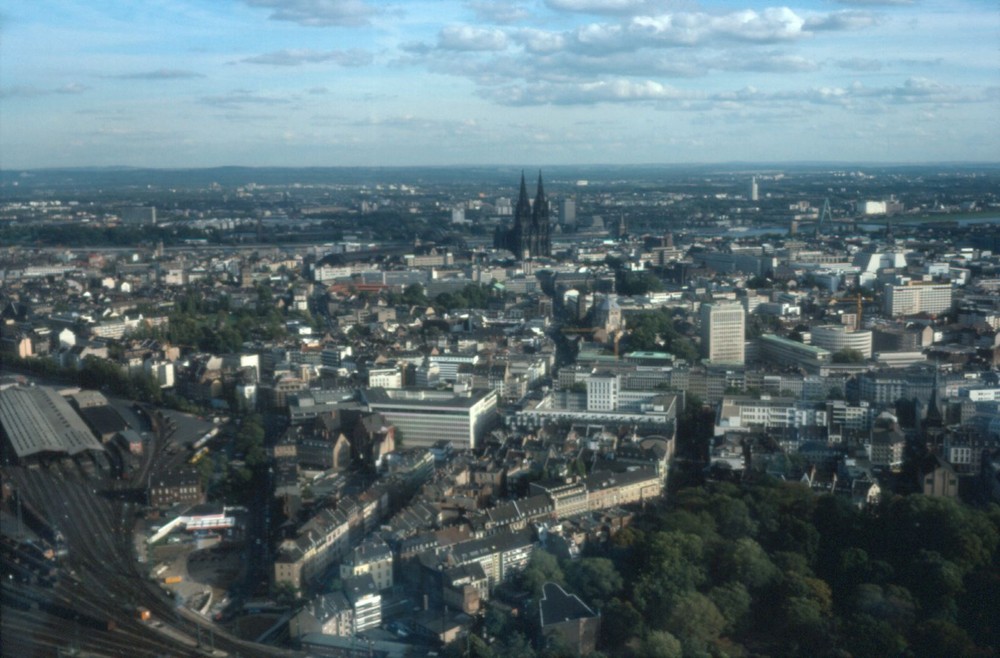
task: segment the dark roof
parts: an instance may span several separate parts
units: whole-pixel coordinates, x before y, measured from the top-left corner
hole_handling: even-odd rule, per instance
[[[79,414],[96,433],[101,436],[110,435],[120,432],[128,428],[128,426],[120,415],[115,409],[108,405],[86,407],[79,410]]]
[[[352,603],[356,603],[359,599],[367,595],[377,594],[379,590],[371,574],[362,574],[362,575],[346,577],[343,581],[344,591],[347,597]]]
[[[574,594],[568,594],[556,583],[549,582],[544,584],[542,598],[539,602],[540,618],[543,627],[573,620],[595,617],[595,613]]]

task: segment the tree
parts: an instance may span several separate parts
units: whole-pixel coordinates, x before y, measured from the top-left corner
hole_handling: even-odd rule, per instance
[[[775,581],[780,574],[771,561],[768,555],[756,541],[748,537],[742,537],[731,544],[727,544],[723,549],[723,553],[720,559],[720,569],[722,577],[728,580],[744,583],[751,590],[763,588]]]
[[[611,649],[619,648],[625,645],[631,638],[642,635],[644,624],[642,616],[629,601],[613,597],[601,612],[602,616],[601,633],[601,645]]]
[[[742,583],[736,582],[730,582],[711,589],[708,594],[709,599],[714,603],[726,621],[725,632],[738,632],[743,630],[747,624],[751,607],[752,599],[750,594]]]
[[[845,348],[833,353],[832,358],[833,363],[842,364],[852,364],[863,363],[865,359],[864,355],[858,350],[850,348]]]
[[[196,469],[202,482],[203,488],[207,489],[214,472],[215,465],[211,456],[206,453],[199,461],[196,466]]]
[[[967,656],[973,653],[974,646],[967,632],[950,621],[939,619],[930,619],[917,626],[912,634],[910,647],[917,658],[935,658],[943,656]]]
[[[727,624],[726,620],[712,601],[700,592],[691,591],[679,596],[667,620],[666,628],[682,642],[686,649],[703,650],[718,639]]]
[[[906,641],[892,624],[885,621],[879,620],[865,614],[855,614],[848,619],[843,632],[844,646],[855,656],[899,656],[906,647]]]
[[[532,593],[537,600],[541,595],[543,585],[547,582],[552,582],[565,586],[565,578],[556,558],[550,553],[541,549],[532,552],[528,565],[521,575],[521,581],[525,589]]]
[[[675,636],[668,632],[664,631],[652,631],[642,643],[640,649],[640,655],[644,658],[681,658],[684,654],[683,647],[680,641]]]
[[[604,558],[583,558],[570,562],[565,568],[565,577],[568,587],[592,605],[600,608],[614,596],[619,593],[623,586],[623,579],[610,559]]]

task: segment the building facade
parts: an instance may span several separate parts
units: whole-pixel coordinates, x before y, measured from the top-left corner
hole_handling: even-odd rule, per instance
[[[950,284],[930,285],[896,285],[886,284],[883,289],[883,312],[888,316],[893,317],[913,315],[922,313],[936,314],[948,311],[952,305],[952,288]]]
[[[745,363],[745,310],[741,303],[714,303],[702,305],[700,311],[702,334],[702,343],[703,357],[711,361],[740,364]]]
[[[836,352],[847,349],[859,352],[866,358],[870,358],[872,354],[873,339],[871,330],[859,330],[855,331],[844,325],[821,325],[810,328],[812,345],[825,349],[831,352]]]
[[[363,392],[370,410],[382,414],[388,423],[394,426],[406,447],[431,447],[441,440],[448,440],[455,449],[474,449],[479,439],[491,428],[497,419],[497,391],[475,390],[466,395],[456,395],[449,391],[402,389],[371,389]]]

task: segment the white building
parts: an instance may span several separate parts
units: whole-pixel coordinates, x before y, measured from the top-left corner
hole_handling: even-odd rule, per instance
[[[811,328],[811,344],[834,353],[846,349],[854,350],[861,353],[865,358],[870,358],[872,354],[872,332],[868,330],[859,330],[855,331],[844,325],[820,325]]]
[[[942,313],[950,310],[952,303],[952,288],[950,284],[912,285],[896,285],[886,284],[883,289],[883,312],[888,316],[894,317],[912,315],[923,313],[933,314]]]
[[[865,215],[883,215],[887,213],[887,201],[870,201],[864,201],[861,205],[861,212]]]
[[[448,440],[455,449],[474,449],[482,436],[497,422],[497,392],[493,390],[475,390],[465,394],[456,394],[450,391],[374,388],[362,392],[371,411],[379,412],[396,428],[407,447],[430,447],[441,440]]]
[[[401,371],[396,365],[389,367],[373,368],[369,369],[368,376],[368,386],[374,388],[397,389],[402,388],[403,384]]]
[[[619,401],[620,377],[610,372],[599,372],[591,375],[587,380],[587,412],[602,411],[613,411],[618,409]]]
[[[741,364],[745,363],[745,310],[742,304],[735,302],[719,302],[708,304],[703,304],[700,309],[703,357],[713,362]]]

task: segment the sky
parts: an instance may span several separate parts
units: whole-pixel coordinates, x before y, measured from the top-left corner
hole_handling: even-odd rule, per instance
[[[0,169],[78,166],[198,167],[221,166],[361,166],[835,162],[870,163],[1000,162],[1000,5],[994,0],[800,0],[784,6],[745,0],[405,0],[33,0],[0,3]]]

